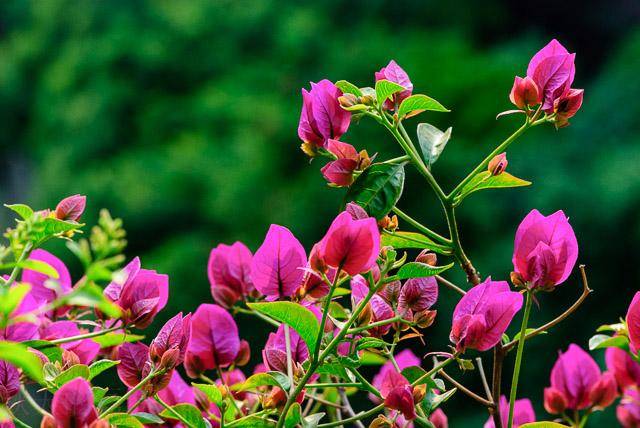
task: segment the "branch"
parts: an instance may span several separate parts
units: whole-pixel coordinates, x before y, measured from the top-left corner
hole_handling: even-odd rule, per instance
[[[437,281],[451,289],[462,295],[465,295],[466,293],[467,292],[453,283],[447,280],[441,276],[440,275],[436,275],[435,277]]]
[[[475,400],[484,406],[489,408],[493,408],[495,406],[493,402],[486,399],[473,392],[457,381],[449,375],[443,370],[440,370],[438,373],[455,387],[462,392],[471,398]]]
[[[581,276],[583,285],[583,292],[573,305],[560,315],[554,319],[525,335],[525,341],[540,334],[548,330],[562,321],[575,312],[593,290],[589,288],[588,282],[585,269],[585,265],[580,265],[579,268],[581,272]],[[519,338],[511,341],[503,346],[504,351],[508,351],[518,343]]]
[[[349,416],[350,417],[355,417],[356,415],[345,392],[343,388],[338,388],[338,392],[342,403],[343,403],[343,408]],[[365,428],[364,424],[359,420],[355,420],[354,425],[358,428]]]

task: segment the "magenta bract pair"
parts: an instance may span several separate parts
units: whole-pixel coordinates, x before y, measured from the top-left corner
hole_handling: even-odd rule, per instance
[[[413,395],[413,389],[407,379],[398,372],[392,363],[389,361],[383,365],[378,373],[374,376],[372,384],[379,390],[384,400],[385,407],[401,412],[403,417],[407,420],[411,420],[415,419],[415,407]],[[420,360],[408,349],[402,351],[395,356],[395,360],[400,370],[413,366],[420,366]],[[370,393],[370,398],[375,402],[379,402],[378,398]]]
[[[0,404],[6,404],[8,400],[18,393],[20,386],[20,374],[17,368],[6,361],[0,360]]]
[[[515,315],[522,308],[523,298],[521,294],[510,290],[508,283],[504,281],[492,281],[490,277],[482,283],[470,289],[462,298],[455,307],[450,338],[458,350],[462,351],[468,348],[483,351],[490,349],[498,343]]]
[[[513,262],[514,270],[524,284],[529,288],[550,289],[562,283],[567,279],[576,263],[578,252],[578,246],[575,234],[566,216],[561,210],[545,218],[538,210],[532,210],[523,220],[516,231],[514,247]]]
[[[634,296],[627,312],[626,321],[631,351],[636,355],[640,349],[640,292],[637,292]]]
[[[285,330],[284,325],[280,325],[275,333],[270,333],[268,339],[262,352],[263,362],[268,369],[272,371],[279,371],[283,373],[287,373],[287,354]],[[297,332],[293,329],[289,329],[290,341],[291,358],[294,365],[301,364],[309,358],[309,353],[308,348]]]
[[[167,370],[171,370],[183,362],[189,342],[191,333],[191,313],[183,317],[181,312],[179,313],[166,322],[150,345],[149,352],[150,359],[160,367]]]
[[[94,403],[93,393],[90,385],[84,378],[76,378],[63,385],[54,395],[52,400],[51,413],[53,417],[45,416],[42,422],[42,427],[71,428],[87,428],[97,421],[98,415]]]
[[[350,186],[353,182],[353,174],[359,165],[360,156],[356,150],[352,145],[338,141],[339,140],[329,139],[326,145],[326,149],[337,158],[327,163],[320,171],[328,182],[336,186]]]
[[[620,391],[623,391],[632,386],[640,385],[640,363],[636,362],[626,351],[618,348],[610,347],[605,351],[605,357],[607,368],[614,376]]]
[[[602,408],[609,406],[615,399],[617,395],[617,386],[614,375],[609,372],[601,373],[599,367],[590,355],[577,345],[571,344],[566,352],[561,353],[552,369],[550,379],[551,386],[544,389],[544,404],[547,411],[553,414],[562,414],[566,409],[573,410],[581,410],[591,406]]]
[[[236,242],[231,245],[221,244],[211,250],[208,262],[208,277],[210,284],[212,296],[217,303],[224,307],[230,307],[238,301],[250,295],[255,289],[251,280],[251,273],[252,253],[242,242]]]
[[[412,95],[413,85],[407,73],[393,60],[391,60],[386,67],[384,67],[379,71],[375,73],[375,81],[383,80],[387,80],[397,84],[405,88],[404,90],[397,93],[390,99],[385,101],[384,107],[389,110],[393,110],[397,106],[405,99]]]
[[[130,262],[104,290],[104,295],[119,306],[123,312],[123,320],[128,324],[134,324],[138,328],[143,329],[150,325],[157,313],[167,305],[169,284],[167,275],[157,273],[153,270],[141,269],[140,259],[136,257]]]
[[[515,401],[514,405],[513,424],[513,428],[516,428],[524,424],[537,421],[531,401],[525,398],[526,399],[520,399]],[[503,427],[507,427],[510,408],[509,407],[509,402],[504,395],[500,397],[499,407],[500,405],[500,417]],[[495,428],[495,424],[493,419],[491,416],[484,425],[484,428]]]
[[[640,393],[637,386],[634,386],[626,389],[618,407],[617,405],[616,414],[617,418],[623,428],[636,428],[640,426]]]
[[[324,147],[326,142],[330,139],[339,139],[347,130],[349,126],[351,117],[351,113],[343,109],[340,105],[338,99],[343,93],[333,83],[326,79],[316,83],[311,82],[311,90],[302,89],[303,103],[298,129],[298,134],[301,140],[316,147]]]

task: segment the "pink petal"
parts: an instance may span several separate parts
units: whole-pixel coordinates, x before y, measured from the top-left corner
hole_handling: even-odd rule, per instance
[[[85,380],[81,378],[76,378],[62,386],[54,395],[51,409],[54,417],[59,426],[66,427],[82,427],[87,425],[97,418],[97,414],[93,402],[93,395],[90,384]]]
[[[142,379],[142,375],[144,368],[149,356],[149,349],[145,344],[139,343],[128,343],[128,342],[121,345],[118,350],[118,358],[120,362],[117,367],[117,372],[120,379],[124,384],[131,388],[136,386]]]

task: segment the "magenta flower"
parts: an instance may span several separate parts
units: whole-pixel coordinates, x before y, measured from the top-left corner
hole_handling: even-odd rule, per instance
[[[637,292],[634,296],[627,312],[626,321],[631,352],[637,354],[640,349],[640,292]]]
[[[522,78],[516,75],[510,95],[511,102],[519,108],[523,109],[528,106],[534,106],[541,103],[541,94],[534,80],[530,77]]]
[[[565,215],[561,210],[547,217],[543,216],[539,211],[534,209],[523,219],[516,232],[515,238],[513,260],[514,270],[518,279],[530,288],[550,289],[564,282],[570,274],[576,262],[578,255],[578,246],[575,234]]]
[[[212,304],[201,304],[191,318],[191,336],[185,359],[185,368],[190,377],[196,377],[205,370],[215,369],[219,367],[225,367],[233,363],[239,351],[240,343],[237,326],[234,320],[228,312],[220,306]]]
[[[385,100],[384,107],[389,110],[394,110],[395,106],[399,106],[401,102],[412,94],[413,85],[407,73],[393,60],[391,60],[386,67],[384,67],[379,71],[375,73],[375,81],[383,80],[387,80],[400,85],[406,89],[396,94],[389,100]]]
[[[327,163],[320,171],[328,182],[336,186],[348,186],[352,184],[354,179],[353,174],[358,167],[360,157],[357,151],[352,145],[338,141],[339,140],[329,139],[326,146],[327,150],[335,156],[337,159]]]
[[[400,370],[403,370],[409,367],[416,366],[420,366],[421,361],[410,349],[406,349],[395,355],[395,360]],[[384,379],[388,376],[390,372],[396,371],[395,367],[391,361],[388,361],[382,365],[378,373],[374,377],[371,384],[379,390],[383,383]],[[374,402],[378,401],[374,395],[370,394],[369,396]]]
[[[274,300],[291,297],[302,283],[307,262],[306,254],[302,245],[286,227],[273,224],[270,227],[263,243],[254,255],[251,266],[251,279],[257,290],[266,296],[268,300]]]
[[[230,246],[221,244],[211,250],[208,262],[208,276],[212,295],[215,301],[222,306],[226,307],[230,307],[238,301],[245,297],[249,296],[255,289],[250,277],[252,256],[251,252],[242,242],[236,242]]]
[[[606,365],[609,371],[613,373],[617,384],[620,390],[623,391],[631,386],[640,384],[640,363],[636,362],[626,351],[618,348],[611,347],[606,349],[605,354]]]
[[[623,428],[636,428],[640,426],[640,393],[638,390],[637,386],[626,389],[618,407],[617,405],[616,414],[617,418]]]
[[[45,250],[37,249],[30,254],[29,259],[43,262],[51,266],[58,274],[57,280],[42,273],[27,269],[22,272],[21,281],[30,284],[32,288],[29,293],[40,306],[51,302],[60,296],[70,292],[72,288],[72,281],[68,269],[61,260]]]
[[[164,324],[156,337],[151,343],[149,350],[150,359],[155,363],[159,363],[159,366],[165,369],[170,370],[174,368],[183,362],[189,341],[191,329],[191,313],[183,317],[181,312]]]
[[[614,374],[610,372],[604,372],[596,382],[596,383],[591,386],[589,396],[590,405],[597,409],[604,409],[613,403],[618,395],[618,389]]]
[[[86,196],[77,194],[65,198],[59,202],[55,210],[55,214],[56,218],[63,220],[78,221],[83,213],[85,209],[86,205]]]
[[[159,274],[153,270],[141,269],[140,260],[136,257],[130,262],[104,290],[104,294],[123,310],[123,320],[128,324],[134,324],[138,329],[143,329],[150,325],[158,312],[165,307],[168,299],[169,280],[167,275]]]
[[[43,340],[53,340],[76,336],[87,332],[80,329],[74,321],[55,321],[43,327],[40,335]],[[76,341],[61,344],[62,348],[75,354],[78,358],[81,364],[88,364],[94,360],[100,350],[100,345],[96,342],[90,339],[84,339]]]
[[[557,40],[553,40],[533,56],[528,66],[527,72],[527,76],[533,80],[536,84],[541,96],[542,106],[543,110],[550,112],[553,110],[554,101],[568,92],[573,82],[575,71],[575,54],[570,54]]]
[[[302,89],[303,103],[298,129],[298,135],[302,141],[317,148],[323,147],[328,139],[339,139],[347,130],[349,126],[351,117],[351,113],[343,109],[340,105],[338,99],[343,93],[333,83],[325,79],[317,83],[311,82],[311,90]]]
[[[568,126],[568,119],[574,116],[581,107],[583,100],[584,89],[570,89],[568,92],[554,101],[553,111],[556,113],[555,123],[557,128]]]
[[[545,388],[545,401],[552,398],[556,401],[560,400],[559,397],[563,397],[566,409],[576,410],[580,410],[588,407],[592,404],[590,398],[591,388],[597,383],[601,376],[599,367],[590,355],[577,345],[571,344],[566,352],[560,354],[552,369],[550,378],[551,384],[550,388]]]
[[[82,378],[77,378],[65,384],[54,394],[52,403],[51,412],[57,428],[86,428],[90,424],[97,419],[97,413],[93,401],[93,394],[90,384]]]
[[[405,419],[412,420],[416,418],[413,394],[413,389],[407,379],[395,370],[392,370],[387,373],[380,387],[380,392],[384,400],[384,407],[401,412]]]
[[[131,388],[135,387],[142,379],[145,366],[149,360],[149,348],[144,343],[123,343],[118,349],[118,359],[120,362],[117,366],[117,372],[120,379],[124,384]]]
[[[437,408],[429,417],[429,421],[433,424],[434,428],[447,428],[449,427],[448,423],[448,419],[446,415],[442,409],[441,408]]]
[[[39,324],[42,318],[35,318],[36,322],[18,321],[0,329],[0,340],[20,342],[37,339],[40,337],[39,332]],[[16,309],[10,314],[9,318],[15,318],[21,315],[34,311],[40,307],[40,303],[38,303],[30,292],[24,296],[22,301]],[[16,286],[15,283],[12,287]]]
[[[530,400],[525,398],[523,399],[516,400],[514,404],[513,427],[516,428],[524,424],[536,421],[535,413]],[[509,411],[509,403],[505,396],[500,396],[500,417],[503,427],[507,427]],[[491,416],[484,425],[484,428],[496,428],[492,417]]]
[[[368,301],[371,309],[371,322],[377,322],[392,318],[396,315],[395,314],[393,309],[380,295],[376,294]],[[351,279],[352,299],[352,306],[355,308],[359,303],[367,294],[369,290],[366,279],[360,275],[357,275]],[[368,331],[372,336],[381,337],[389,331],[392,325],[391,323],[369,329]]]
[[[438,298],[438,285],[435,277],[427,277],[423,278],[415,278],[407,280],[403,285],[400,290],[398,298],[398,311],[405,314],[407,311],[420,312],[430,309],[436,302]]]
[[[287,374],[287,364],[286,341],[284,326],[281,324],[275,333],[270,333],[268,339],[262,352],[263,362],[269,371],[279,371]],[[308,348],[304,342],[295,330],[289,329],[290,335],[291,353],[293,364],[301,364],[309,358],[309,353]]]
[[[20,386],[20,375],[18,369],[14,366],[0,359],[0,404],[5,404],[14,396],[18,393]]]
[[[352,276],[368,271],[374,267],[380,250],[380,235],[375,218],[370,218],[355,220],[349,212],[344,211],[335,218],[326,234],[320,243],[320,255],[327,265],[346,272]]]
[[[490,277],[482,283],[469,290],[457,304],[453,314],[453,321],[450,339],[455,344],[457,349],[463,351],[467,348],[485,351],[491,348],[497,344],[508,327],[515,314],[521,309],[523,298],[521,294],[510,290],[508,283],[504,281],[492,281]]]

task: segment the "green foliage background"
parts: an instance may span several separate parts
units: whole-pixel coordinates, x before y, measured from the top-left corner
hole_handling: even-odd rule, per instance
[[[345,79],[364,86],[371,84],[374,72],[393,58],[409,72],[418,92],[429,94],[453,110],[450,114],[431,114],[420,117],[438,126],[454,128],[452,141],[433,171],[448,190],[488,151],[517,127],[517,118],[495,119],[495,114],[510,107],[507,97],[515,74],[524,74],[529,57],[553,36],[577,53],[577,87],[585,88],[585,105],[568,129],[536,128],[509,150],[509,171],[535,183],[531,188],[477,193],[460,209],[460,223],[469,254],[484,275],[508,278],[514,231],[520,219],[534,206],[547,214],[561,208],[571,217],[595,293],[577,315],[550,334],[527,345],[521,392],[535,400],[538,416],[546,417],[541,406],[542,392],[557,351],[573,341],[584,346],[596,326],[621,316],[638,286],[638,259],[640,191],[640,80],[640,35],[638,6],[633,2],[538,2],[526,5],[490,0],[479,2],[340,1],[298,2],[274,1],[15,1],[0,2],[0,151],[0,197],[6,202],[25,202],[37,207],[51,206],[62,197],[77,192],[89,195],[87,222],[104,206],[123,219],[129,232],[129,256],[140,255],[144,264],[171,275],[172,299],[156,325],[178,310],[191,310],[210,297],[205,269],[209,249],[218,243],[242,240],[255,250],[271,222],[286,225],[309,247],[320,238],[339,207],[343,192],[325,187],[317,161],[310,164],[298,149],[296,130],[301,100],[299,89],[320,78]],[[401,208],[443,231],[440,208],[415,171],[410,171]],[[351,127],[344,140],[388,158],[401,154],[388,135],[369,121]],[[555,293],[543,296],[532,317],[536,324],[562,311],[580,292],[576,273]],[[437,322],[427,335],[427,347],[415,347],[420,354],[445,347],[454,297],[443,289]],[[480,426],[486,417],[483,410],[457,396],[445,406],[452,426]],[[241,333],[252,342],[256,362],[268,328],[241,318]],[[475,389],[480,388],[475,372],[463,376]],[[613,411],[593,422],[611,423]],[[5,211],[3,225],[11,220]]]

